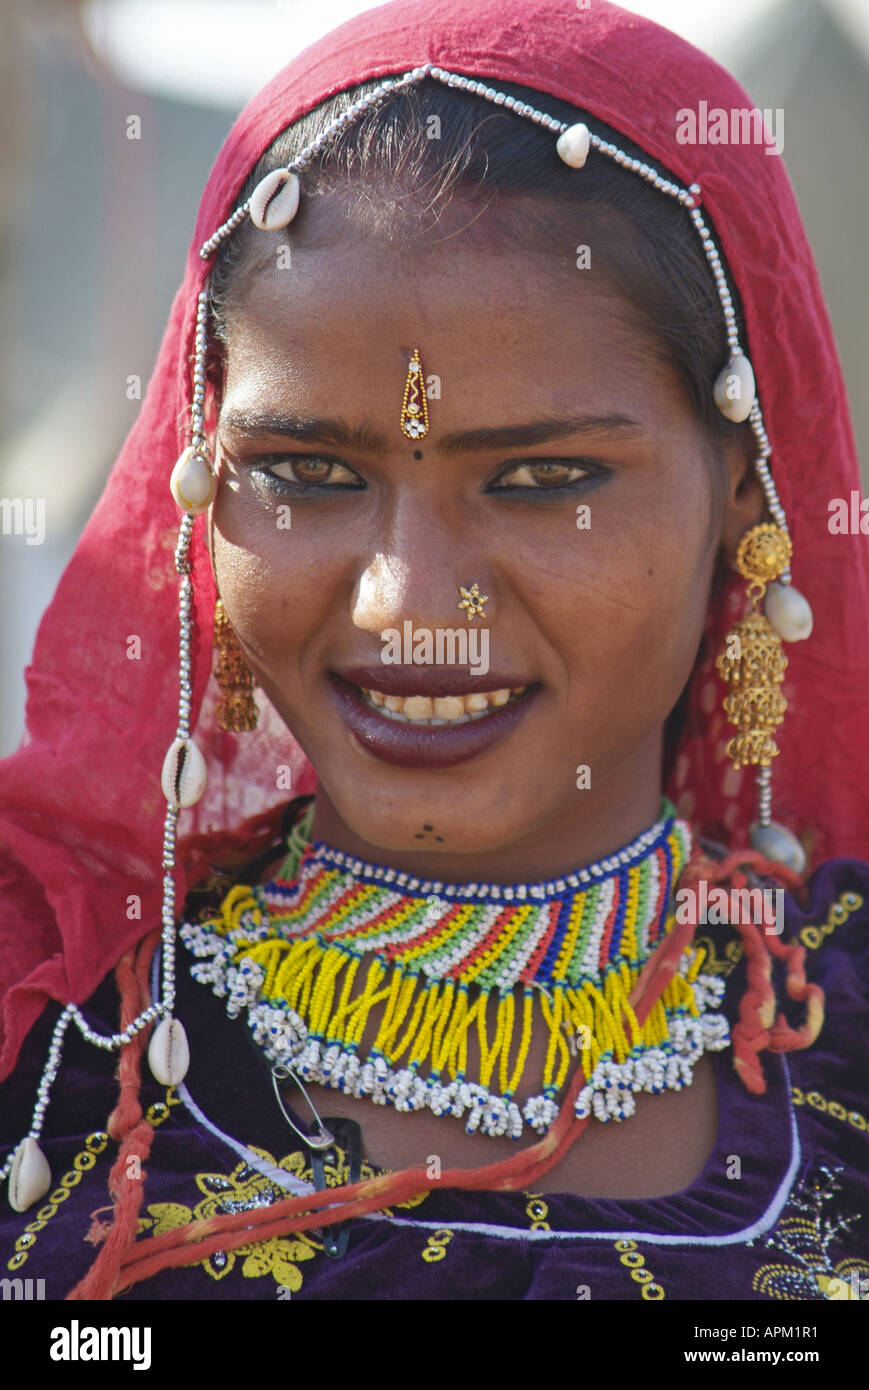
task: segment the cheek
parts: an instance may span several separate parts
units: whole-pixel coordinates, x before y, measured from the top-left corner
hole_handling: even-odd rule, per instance
[[[223,472],[212,513],[212,556],[216,582],[231,623],[243,647],[262,671],[273,669],[278,658],[284,663],[305,634],[320,625],[334,601],[334,585],[340,581],[330,532],[309,523],[291,499],[259,494],[244,476]]]
[[[549,646],[557,652],[566,671],[569,705],[587,715],[596,708],[607,722],[663,719],[672,707],[690,673],[705,622],[717,544],[706,542],[711,493],[707,474],[688,473],[677,488],[614,484],[587,496],[589,528],[577,529],[575,516],[551,528],[517,529],[504,549],[504,565],[521,605],[533,616]]]

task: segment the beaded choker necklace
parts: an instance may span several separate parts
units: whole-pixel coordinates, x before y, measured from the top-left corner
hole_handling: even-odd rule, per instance
[[[693,1064],[704,1051],[729,1045],[728,1021],[709,1009],[720,1001],[724,982],[700,973],[705,952],[690,947],[643,1025],[639,1025],[628,999],[645,961],[673,925],[671,892],[691,852],[690,830],[665,800],[664,818],[615,855],[561,878],[527,885],[444,884],[373,865],[309,839],[313,805],[295,831],[296,851],[268,884],[237,884],[225,895],[217,916],[181,925],[180,937],[196,958],[191,975],[225,999],[231,1018],[245,1010],[254,1038],[271,1064],[284,1063],[300,1078],[406,1111],[423,1109],[465,1118],[467,1131],[520,1137],[526,1124],[543,1134],[559,1112],[556,1099],[576,1058],[587,1080],[576,1101],[576,1116],[621,1120],[634,1113],[634,1092],[680,1089],[691,1081]],[[529,1075],[531,1038],[541,1028],[547,1043],[541,1074]],[[360,1055],[366,1027],[377,1030],[365,1056]],[[536,1090],[521,1106],[514,1097],[531,1084]],[[477,1039],[470,1069],[468,1041]]]

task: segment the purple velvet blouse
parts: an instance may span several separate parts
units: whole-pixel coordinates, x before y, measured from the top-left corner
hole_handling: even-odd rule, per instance
[[[853,860],[830,861],[814,874],[805,911],[787,897],[784,936],[807,946],[806,974],[826,991],[826,1018],[818,1041],[807,1051],[761,1057],[768,1085],[765,1096],[749,1095],[733,1071],[731,1048],[714,1055],[719,1101],[718,1137],[700,1176],[682,1192],[650,1200],[591,1199],[559,1193],[492,1193],[437,1189],[413,1204],[351,1222],[348,1250],[339,1259],[326,1255],[319,1232],[268,1239],[145,1279],[115,1301],[150,1300],[648,1300],[829,1300],[869,1296],[869,1108],[866,1083],[869,928],[869,865]],[[287,1194],[261,1170],[279,1163],[292,1190],[313,1180],[308,1158],[276,1106],[267,1069],[242,1019],[229,1020],[222,1002],[189,977],[191,959],[179,944],[177,1011],[190,1037],[192,1064],[184,1085],[167,1094],[145,1071],[141,1101],[156,1131],[146,1170],[139,1232],[150,1236],[198,1217],[270,1203]],[[88,1239],[93,1213],[109,1205],[107,1179],[117,1148],[100,1129],[117,1100],[116,1059],[87,1046],[71,1028],[41,1139],[56,1184],[41,1204],[20,1215],[3,1198],[0,1219],[1,1279],[45,1280],[39,1291],[46,1299],[62,1299],[87,1271],[97,1252]],[[0,1138],[6,1153],[26,1131],[57,1008],[51,1007],[30,1034],[13,1077],[0,1090]],[[723,1010],[734,1021],[745,980],[737,935],[728,926],[698,929],[711,951],[705,969],[728,977]],[[84,1010],[102,1030],[117,1027],[117,994],[109,976]],[[188,920],[227,889],[227,879],[216,876],[186,904]],[[341,1153],[326,1177],[345,1182]],[[796,1022],[801,1008],[787,1003],[785,1011]]]

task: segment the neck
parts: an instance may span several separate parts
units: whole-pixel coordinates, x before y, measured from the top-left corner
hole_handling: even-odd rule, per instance
[[[567,802],[538,817],[532,804],[528,806],[528,826],[520,835],[502,843],[492,843],[492,814],[487,815],[486,837],[462,836],[466,850],[446,852],[418,847],[404,839],[378,835],[375,815],[363,834],[345,822],[322,784],[318,785],[311,837],[368,862],[386,864],[401,872],[446,883],[487,882],[501,884],[549,880],[614,854],[661,818],[660,750],[656,748],[639,775],[635,761],[626,769],[617,769],[600,788],[574,791]],[[406,819],[414,828],[424,817],[417,810]]]

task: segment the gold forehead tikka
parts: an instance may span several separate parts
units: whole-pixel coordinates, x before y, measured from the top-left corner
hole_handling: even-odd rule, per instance
[[[477,584],[473,583],[469,589],[459,585],[459,592],[463,599],[456,606],[466,611],[466,616],[469,622],[476,616],[485,617],[484,605],[488,602],[488,596],[481,595]]]
[[[421,363],[418,348],[414,348],[408,367],[405,385],[400,420],[400,425],[403,433],[408,439],[417,440],[427,435],[429,427],[426,396]]]

